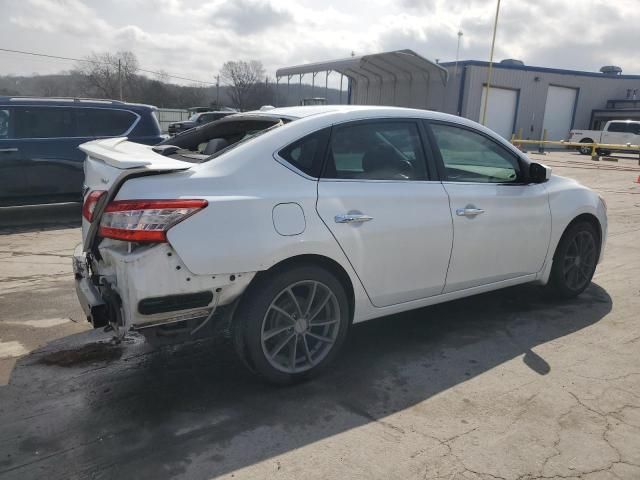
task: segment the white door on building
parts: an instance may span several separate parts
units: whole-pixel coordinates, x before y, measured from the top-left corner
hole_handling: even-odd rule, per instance
[[[518,96],[518,91],[510,89],[491,87],[489,91],[489,97],[487,105],[486,120],[485,125],[509,141],[514,130]],[[487,90],[484,85],[482,94],[479,121],[481,124],[483,119],[483,111]]]
[[[547,140],[565,140],[569,138],[569,132],[572,126],[572,122],[576,104],[577,90],[573,88],[554,86],[550,85],[548,89],[543,124],[543,129],[547,129]]]

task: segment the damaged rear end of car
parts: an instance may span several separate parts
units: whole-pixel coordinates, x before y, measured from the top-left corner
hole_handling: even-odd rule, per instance
[[[167,231],[209,207],[206,199],[182,193],[180,186],[188,180],[193,163],[164,155],[161,150],[131,143],[122,138],[92,142],[82,145],[81,149],[86,153],[83,216],[83,243],[76,248],[73,259],[77,295],[87,318],[95,328],[113,329],[120,339],[130,330],[136,330],[155,341],[174,340],[176,336],[195,337],[216,313],[219,305],[232,303],[251,279],[252,275],[233,272],[227,275],[204,275],[191,272],[167,238]],[[120,195],[124,185],[143,178],[161,175],[174,177],[176,188],[162,193],[151,191],[144,195],[144,189],[134,198]]]

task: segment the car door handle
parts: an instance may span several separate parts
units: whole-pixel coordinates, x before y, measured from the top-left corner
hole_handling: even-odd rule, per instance
[[[367,215],[361,214],[345,214],[341,215],[335,215],[334,219],[336,223],[362,223],[367,222],[373,220],[373,217]]]
[[[484,213],[484,210],[479,208],[471,207],[467,207],[465,208],[460,208],[456,210],[456,215],[459,216],[474,217],[483,213]]]
[[[0,148],[0,153],[7,153],[18,152],[18,148]]]

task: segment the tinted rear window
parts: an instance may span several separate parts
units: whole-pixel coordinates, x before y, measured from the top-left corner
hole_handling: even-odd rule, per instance
[[[16,116],[15,129],[15,138],[45,138],[68,137],[75,136],[73,109],[69,108],[49,107],[18,107],[13,110]]]
[[[131,127],[136,119],[136,115],[131,112],[123,110],[99,109],[93,109],[86,108],[77,110],[78,136],[97,137],[119,136],[125,134]]]

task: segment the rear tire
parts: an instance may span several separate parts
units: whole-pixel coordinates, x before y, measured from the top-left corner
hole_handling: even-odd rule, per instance
[[[336,357],[345,341],[351,321],[347,297],[341,282],[329,270],[313,265],[302,265],[288,268],[263,276],[247,292],[234,317],[234,333],[236,350],[251,370],[270,383],[284,385],[300,382],[316,375],[329,365]]]
[[[578,146],[578,150],[581,155],[591,155],[592,147],[590,146],[580,146],[579,148]],[[592,139],[587,138],[580,140],[580,143],[593,143]]]
[[[550,278],[547,288],[548,292],[557,297],[564,298],[574,298],[585,290],[591,282],[599,256],[599,241],[597,231],[591,223],[581,221],[570,226],[564,233],[556,249],[554,256]]]

